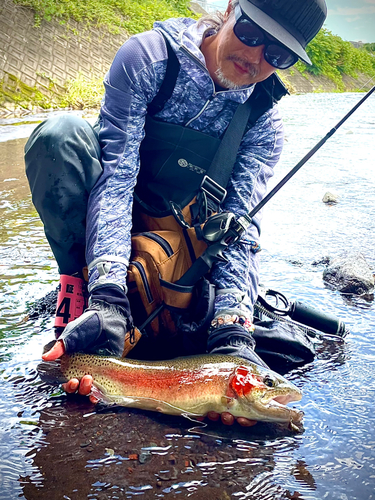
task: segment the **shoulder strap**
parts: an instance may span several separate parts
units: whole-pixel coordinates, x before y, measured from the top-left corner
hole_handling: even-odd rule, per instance
[[[277,75],[273,74],[264,81],[257,84],[248,100],[244,103],[239,105],[222,139],[221,143],[205,176],[202,182],[201,189],[207,199],[207,204],[211,211],[218,211],[218,205],[225,199],[226,193],[226,187],[231,175],[241,141],[247,127],[252,127],[259,118],[288,92],[285,86]]]
[[[154,98],[148,106],[148,114],[152,116],[154,115],[163,109],[165,104],[170,98],[173,92],[176,82],[180,68],[180,64],[175,53],[166,37],[162,34],[165,41],[168,54],[168,57],[166,71],[163,81],[160,88],[158,92]]]
[[[249,124],[251,128],[259,118],[285,95],[289,93],[287,89],[277,74],[274,73],[264,81],[257,84],[252,94],[249,99],[251,99],[253,103],[253,107],[249,119]]]
[[[220,204],[225,198],[227,193],[226,189],[234,164],[239,146],[246,128],[252,108],[250,97],[245,103],[238,105],[231,121],[228,126],[209,168],[204,177],[200,188],[207,200],[207,207],[213,212],[217,212]]]

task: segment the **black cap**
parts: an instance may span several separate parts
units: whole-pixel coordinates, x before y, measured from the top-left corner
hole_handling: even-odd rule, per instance
[[[306,46],[316,35],[321,28],[327,16],[327,8],[325,0],[239,0],[240,7],[246,15],[265,31],[277,40],[284,45],[306,63],[311,64],[311,60],[305,51]]]

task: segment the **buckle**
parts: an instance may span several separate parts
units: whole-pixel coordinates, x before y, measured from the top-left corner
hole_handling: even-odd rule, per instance
[[[188,229],[191,227],[186,221],[184,217],[181,209],[178,204],[172,201],[169,201],[170,205],[172,214],[180,226],[186,229]]]
[[[227,190],[221,186],[211,178],[205,175],[203,179],[201,184],[200,189],[205,192],[208,197],[216,203],[221,204],[225,199],[227,194]]]

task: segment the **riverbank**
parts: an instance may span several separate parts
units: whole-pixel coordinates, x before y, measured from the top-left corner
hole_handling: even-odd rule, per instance
[[[342,76],[342,82],[343,86],[340,90],[335,82],[326,76],[322,75],[313,75],[307,72],[301,73],[295,67],[287,70],[280,72],[280,76],[291,94],[300,94],[316,92],[364,92],[370,90],[375,84],[375,78],[365,74],[358,74],[357,78],[344,74]]]
[[[59,17],[43,17],[30,7],[16,3],[12,0],[3,0],[0,6],[0,15],[2,19],[0,53],[0,118],[20,117],[50,109],[59,109],[63,108],[78,109],[98,108],[104,91],[102,81],[118,49],[129,36],[129,32],[120,26],[116,33],[109,31],[108,27],[80,22],[71,17],[64,25]],[[344,50],[358,50],[358,67],[363,67],[363,72],[351,66],[346,70],[352,75],[358,73],[358,77],[350,76],[341,68],[338,73],[339,65],[327,60],[321,74],[312,74],[300,63],[288,70],[280,72],[281,77],[287,85],[290,93],[331,92],[346,91],[366,91],[374,84],[371,56],[367,55],[371,63],[363,64],[363,53],[359,55],[359,50],[343,45],[350,43],[333,36],[333,42],[338,44],[335,50],[339,54]],[[199,9],[191,2],[190,7],[192,16],[200,16]],[[168,17],[169,11],[158,15]],[[319,57],[317,65],[321,64],[323,58]],[[178,4],[171,2],[172,9]],[[142,29],[137,25],[133,30]],[[329,33],[323,36],[332,37]],[[30,0],[21,0],[25,3]],[[74,5],[70,2],[65,5]]]
[[[101,78],[90,81],[79,75],[76,79],[70,81],[65,91],[62,91],[59,97],[54,96],[49,105],[47,99],[42,107],[36,102],[26,96],[26,100],[19,102],[13,102],[9,100],[0,104],[0,119],[27,117],[36,113],[44,113],[54,110],[59,110],[63,109],[70,110],[87,110],[89,113],[99,109],[102,96],[104,91]],[[375,79],[363,74],[358,75],[358,79],[347,75],[343,75],[344,90],[339,90],[333,81],[323,75],[317,76],[306,73],[304,75],[297,70],[290,69],[279,73],[281,78],[291,94],[346,92],[365,92],[371,89],[375,83]]]

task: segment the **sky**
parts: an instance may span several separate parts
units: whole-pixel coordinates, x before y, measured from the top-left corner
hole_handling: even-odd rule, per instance
[[[359,41],[375,43],[375,0],[326,0],[328,8],[328,16],[325,25],[333,34],[338,35],[345,40],[352,41]]]
[[[328,8],[328,16],[324,26],[331,31],[334,35],[338,35],[343,39],[349,41],[359,41],[371,43],[375,43],[375,0],[326,0]],[[225,10],[228,0],[206,0],[210,5],[214,6],[219,10]]]

